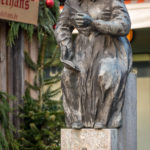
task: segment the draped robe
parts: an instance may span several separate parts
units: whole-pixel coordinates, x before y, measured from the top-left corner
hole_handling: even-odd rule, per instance
[[[126,37],[130,29],[131,24],[129,15],[125,6],[123,0],[98,0],[94,1],[90,0],[84,0],[81,2],[78,0],[67,0],[65,4],[64,8],[60,16],[55,32],[56,38],[61,48],[65,46],[65,47],[74,51],[74,56],[71,61],[79,67],[80,72],[64,67],[62,74],[63,105],[65,113],[66,119],[66,123],[68,127],[72,127],[72,124],[77,122],[83,124],[84,127],[93,128],[96,123],[101,123],[104,127],[115,128],[120,127],[122,118],[121,113],[124,101],[124,96],[126,81],[128,75],[131,69],[132,65],[132,52],[130,44]],[[74,16],[75,12],[83,12],[87,14],[92,17],[94,21],[93,25],[85,28],[79,28],[75,25]],[[72,39],[72,32],[75,27],[79,33],[74,42]]]

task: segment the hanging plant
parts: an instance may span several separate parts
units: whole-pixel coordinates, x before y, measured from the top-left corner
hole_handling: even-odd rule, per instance
[[[57,0],[40,0],[39,5],[38,25],[39,26],[36,26],[28,24],[16,22],[10,21],[8,24],[10,28],[9,27],[7,42],[8,46],[12,46],[11,47],[15,44],[15,40],[18,36],[20,29],[26,32],[29,38],[29,40],[32,40],[32,34],[36,32],[38,36],[38,40],[41,41],[41,38],[42,40],[44,34],[46,34],[51,37],[52,35],[53,37],[54,33],[53,25],[56,24],[57,18],[58,20],[59,12],[59,1]]]

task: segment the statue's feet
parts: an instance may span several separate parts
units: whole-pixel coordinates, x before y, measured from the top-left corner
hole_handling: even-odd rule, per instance
[[[100,122],[96,122],[94,126],[95,129],[102,129],[106,127],[103,123]]]
[[[82,123],[83,122],[78,121],[80,122],[75,122],[72,124],[72,128],[75,129],[80,129],[84,127]]]

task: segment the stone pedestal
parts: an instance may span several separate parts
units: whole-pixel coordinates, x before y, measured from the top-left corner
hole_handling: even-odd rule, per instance
[[[125,91],[125,101],[122,113],[123,119],[123,124],[122,128],[118,129],[102,129],[104,130],[88,129],[77,130],[71,129],[62,129],[61,132],[61,150],[137,150],[137,110],[136,83],[136,78],[135,74],[131,73],[130,73],[128,77],[127,83]]]
[[[101,130],[89,129],[76,130],[72,129],[62,129],[61,132],[61,150],[117,150],[117,129],[105,129]]]

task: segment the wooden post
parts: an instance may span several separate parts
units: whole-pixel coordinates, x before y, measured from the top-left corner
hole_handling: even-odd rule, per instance
[[[23,103],[24,86],[24,36],[22,32],[22,30],[19,34],[19,36],[15,43],[15,47],[14,45],[11,50],[12,50],[11,55],[12,53],[12,60],[10,61],[13,61],[12,80],[13,78],[13,95],[17,97],[17,100],[13,102],[13,123],[17,130],[20,126],[20,122],[18,117],[19,113],[19,105],[20,107]]]
[[[6,27],[5,23],[0,23],[0,89],[1,91],[6,92],[7,88],[6,84],[7,82],[7,78],[6,74],[7,76],[6,67],[7,69],[6,64]]]
[[[7,91],[9,95],[13,95],[13,52],[11,48],[9,47],[7,47],[7,52],[6,50],[7,54]],[[10,111],[9,116],[10,122],[13,123],[13,113],[11,112]],[[13,108],[13,102],[15,101],[9,100],[9,104],[10,108]]]
[[[7,75],[6,68],[6,28],[4,23],[0,23],[0,91],[6,92],[7,90],[7,85],[6,87],[7,82],[7,78],[6,73]],[[3,134],[3,130],[1,128],[1,123],[0,125],[0,130]]]

